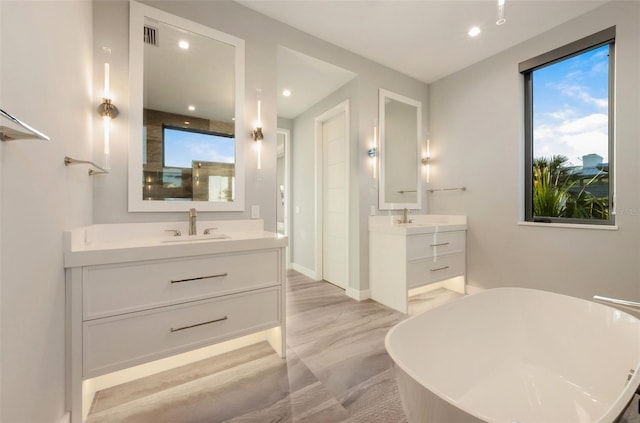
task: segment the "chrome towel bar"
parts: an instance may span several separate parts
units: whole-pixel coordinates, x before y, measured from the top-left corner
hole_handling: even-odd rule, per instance
[[[597,301],[615,304],[633,308],[637,308],[640,309],[640,302],[636,302],[632,301],[618,299],[600,296],[595,294],[592,298]]]
[[[74,159],[66,155],[64,159],[65,166],[68,166],[78,164],[87,164],[91,166],[96,169],[89,169],[89,175],[104,174],[108,174],[109,172],[101,167],[90,161]]]
[[[0,108],[0,115],[28,132],[25,132],[12,128],[0,125],[0,140],[5,141],[10,141],[22,139],[31,139],[35,138],[50,141],[49,137],[41,132],[23,122],[14,116],[5,111]]]
[[[466,191],[467,188],[464,186],[460,187],[447,188],[435,189],[427,189],[426,191],[431,193],[435,192],[446,191],[456,191],[454,190]]]

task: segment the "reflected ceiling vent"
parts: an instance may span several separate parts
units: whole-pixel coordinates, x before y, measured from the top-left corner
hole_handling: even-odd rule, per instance
[[[157,28],[146,25],[144,25],[144,43],[154,46],[158,46],[158,30]]]

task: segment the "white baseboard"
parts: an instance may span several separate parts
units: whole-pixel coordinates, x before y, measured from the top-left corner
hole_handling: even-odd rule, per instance
[[[370,294],[370,290],[358,290],[354,288],[348,287],[346,290],[346,295],[358,301],[361,301],[366,300],[371,298]]]
[[[292,269],[312,279],[316,280],[318,279],[315,271],[307,268],[296,263],[291,263],[291,269]]]
[[[70,412],[66,412],[61,418],[59,421],[59,423],[70,423]]]

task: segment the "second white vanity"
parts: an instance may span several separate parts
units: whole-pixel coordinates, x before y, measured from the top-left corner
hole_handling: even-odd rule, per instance
[[[172,222],[157,223],[91,225],[65,233],[65,259],[67,294],[67,317],[69,324],[67,339],[70,374],[69,394],[73,422],[82,422],[82,382],[87,379],[261,331],[277,353],[284,358],[286,349],[285,332],[285,252],[287,238],[263,230],[262,220],[200,222],[203,228],[213,227],[208,234],[189,236],[185,224]]]
[[[398,216],[370,216],[369,221],[369,268],[370,276],[369,281],[370,295],[373,300],[406,314],[408,310],[408,298],[410,290],[456,278],[458,283],[452,283],[446,287],[464,293],[466,261],[466,237],[467,221],[466,216],[428,215],[410,215],[411,223],[398,223]]]

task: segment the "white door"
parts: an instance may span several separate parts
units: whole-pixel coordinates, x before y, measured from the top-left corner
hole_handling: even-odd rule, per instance
[[[322,273],[323,279],[345,289],[347,285],[347,259],[348,255],[347,246],[348,229],[347,200],[348,176],[347,172],[346,113],[342,111],[336,115],[322,122],[322,214]]]

